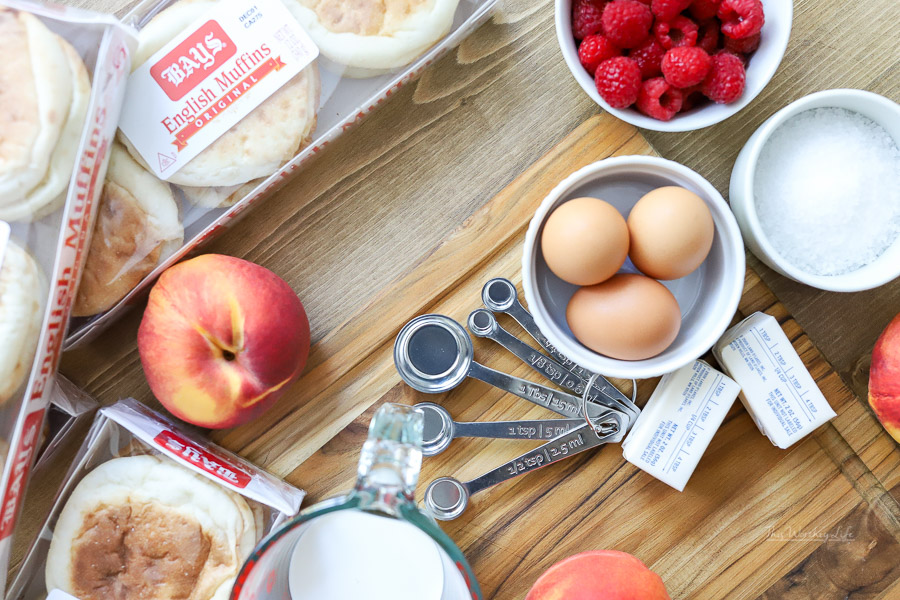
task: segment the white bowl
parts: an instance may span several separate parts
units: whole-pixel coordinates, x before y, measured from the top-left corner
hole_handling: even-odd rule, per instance
[[[900,105],[874,93],[858,90],[836,89],[814,93],[798,100],[778,111],[758,128],[745,144],[734,165],[730,182],[730,203],[747,245],[756,256],[774,270],[794,280],[820,289],[841,292],[860,291],[880,286],[900,276],[900,238],[875,261],[859,269],[842,275],[826,276],[808,273],[790,263],[773,247],[760,223],[756,208],[754,185],[755,170],[762,149],[774,131],[790,118],[806,110],[827,107],[843,108],[864,115],[879,124],[900,144]]]
[[[581,87],[597,104],[610,113],[635,126],[651,130],[667,132],[680,132],[700,129],[720,122],[742,110],[762,91],[772,78],[781,62],[787,47],[792,27],[793,3],[789,0],[762,0],[766,21],[762,30],[760,46],[752,56],[747,71],[746,88],[741,98],[732,104],[724,105],[709,103],[677,115],[669,121],[661,121],[644,115],[634,108],[618,109],[610,107],[600,96],[592,78],[580,63],[571,25],[572,0],[555,0],[555,21],[557,37],[565,62]]]
[[[589,370],[609,376],[640,379],[658,376],[671,372],[697,359],[713,346],[730,324],[742,294],[745,275],[745,256],[739,228],[725,201],[713,186],[697,173],[677,163],[660,158],[644,156],[625,156],[606,159],[580,169],[558,184],[543,201],[530,223],[526,236],[522,260],[523,288],[528,305],[540,330],[567,357]],[[544,222],[556,207],[571,199],[584,196],[601,198],[614,206],[626,217],[635,203],[650,190],[667,185],[681,186],[698,194],[709,206],[715,225],[715,236],[709,255],[698,269],[682,279],[661,282],[675,295],[682,313],[682,328],[671,346],[655,357],[637,361],[618,360],[594,352],[576,340],[567,323],[565,313],[570,298],[579,287],[560,280],[548,268],[543,258],[539,242]],[[638,272],[628,259],[621,272]]]

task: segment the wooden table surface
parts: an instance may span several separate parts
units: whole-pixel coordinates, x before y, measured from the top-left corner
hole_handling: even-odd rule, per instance
[[[367,119],[362,125],[333,144],[289,184],[206,250],[239,256],[268,267],[287,280],[302,298],[310,317],[314,343],[344,325],[382,289],[420,263],[449,232],[598,109],[569,75],[555,40],[552,1],[512,0],[504,2],[493,19]],[[660,155],[683,163],[705,176],[726,196],[731,167],[741,146],[760,123],[786,104],[813,91],[842,87],[868,89],[900,102],[900,51],[896,26],[900,19],[900,1],[891,0],[851,3],[838,0],[796,0],[793,35],[784,61],[772,82],[748,108],[726,122],[698,132],[671,134],[643,132]],[[785,280],[748,255],[749,261],[852,390],[865,398],[869,355],[877,335],[900,308],[900,280],[864,294],[837,294],[819,291]],[[129,395],[155,406],[139,364],[135,341],[141,310],[137,308],[94,342],[63,357],[62,372],[105,404]],[[893,503],[877,514],[891,522],[878,525],[900,541],[900,489],[893,489]],[[118,0],[69,0],[69,4],[121,14],[129,7]],[[215,433],[214,438],[237,451],[245,450],[251,433],[244,427],[239,434]],[[327,482],[301,481],[315,501],[331,491]],[[267,464],[265,455],[252,457],[283,477],[293,473],[298,464]],[[878,595],[861,589],[858,595],[839,596],[872,598]],[[291,391],[281,402],[292,402]]]

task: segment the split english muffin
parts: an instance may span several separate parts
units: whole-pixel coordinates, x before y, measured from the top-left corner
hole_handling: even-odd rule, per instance
[[[335,65],[342,76],[357,78],[378,75],[393,71],[410,63],[427,51],[450,31],[459,0],[299,0],[299,6],[292,12],[319,48],[322,56]]]
[[[29,373],[38,343],[43,316],[43,300],[47,286],[42,271],[33,257],[13,240],[9,240],[0,261],[0,338],[0,405],[10,400],[22,384]]]
[[[149,273],[181,247],[185,235],[176,202],[170,187],[134,161],[125,149],[114,143],[111,149],[109,165],[78,293],[72,311],[73,316],[91,316],[109,309],[126,295]]]
[[[252,180],[265,177],[275,172],[311,141],[319,105],[320,83],[317,65],[313,63],[304,69],[200,153],[166,180],[180,186],[203,187],[240,186]],[[158,14],[140,31],[139,46],[133,61],[133,69],[143,64],[155,53],[192,23],[217,6],[218,2],[207,0],[181,0]],[[127,139],[122,139],[134,158],[146,166],[142,158]],[[289,9],[297,0],[284,0]]]
[[[145,455],[111,459],[88,473],[74,489],[58,519],[48,553],[45,574],[47,590],[60,589],[82,600],[168,600],[172,598],[187,600],[227,599],[239,569],[263,533],[261,523],[243,497],[167,459]]]
[[[45,215],[60,207],[75,164],[77,148],[86,116],[91,91],[89,77],[81,58],[68,42],[53,33],[37,18],[26,12],[0,8],[0,54],[5,58],[0,64],[0,156],[0,219],[11,221],[29,221]]]

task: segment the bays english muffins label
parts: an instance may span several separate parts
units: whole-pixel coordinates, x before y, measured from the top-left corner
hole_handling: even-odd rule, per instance
[[[156,175],[165,181],[311,63],[318,55],[318,49],[280,0],[226,0],[194,22],[133,71],[129,79],[119,127]]]

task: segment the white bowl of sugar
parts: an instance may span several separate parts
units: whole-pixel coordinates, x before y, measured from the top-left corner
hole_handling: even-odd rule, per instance
[[[736,161],[730,184],[730,203],[748,247],[767,265],[789,278],[823,290],[849,292],[875,288],[900,276],[900,105],[874,93],[857,90],[838,89],[814,93],[792,103],[768,119],[749,139]]]

